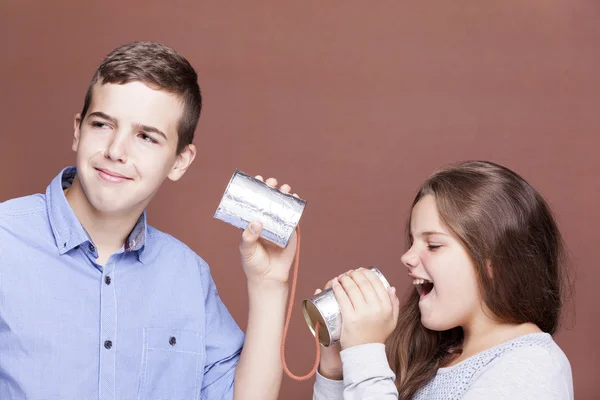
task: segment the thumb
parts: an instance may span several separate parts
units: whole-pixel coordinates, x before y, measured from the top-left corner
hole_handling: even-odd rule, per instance
[[[396,288],[392,287],[388,292],[390,299],[392,303],[392,310],[394,323],[397,323],[399,315],[400,302],[396,294]]]
[[[257,247],[258,239],[260,238],[260,234],[262,230],[262,226],[259,222],[253,221],[246,228],[243,232],[240,245],[240,251],[243,258],[247,260],[253,257],[256,251]]]

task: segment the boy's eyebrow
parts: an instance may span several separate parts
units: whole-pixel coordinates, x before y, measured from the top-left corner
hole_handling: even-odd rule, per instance
[[[167,141],[167,135],[159,129],[151,126],[137,123],[133,126],[146,132],[152,132],[157,134],[161,136]],[[111,122],[116,125],[118,121],[116,118],[109,115],[100,111],[96,111],[89,114],[90,117],[93,116],[99,117],[107,120]]]
[[[135,127],[146,132],[152,132],[157,134],[161,136],[166,140],[167,140],[167,135],[157,128],[150,126],[137,123],[138,124],[134,124]]]
[[[117,119],[114,117],[110,116],[107,114],[100,111],[96,111],[89,114],[90,117],[95,116],[108,120],[111,122],[115,124],[117,123]]]

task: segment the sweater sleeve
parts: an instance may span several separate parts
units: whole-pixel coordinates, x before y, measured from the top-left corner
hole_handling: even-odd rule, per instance
[[[395,375],[390,368],[386,357],[384,344],[376,343],[370,343],[343,350],[340,355],[342,360],[344,381],[344,400],[367,400],[371,399],[384,400],[397,400],[398,394],[395,384]]]
[[[313,400],[398,400],[398,394],[395,384],[395,376],[389,366],[385,352],[385,345],[378,343],[370,343],[346,349],[340,353],[343,369],[343,381],[333,381],[318,375],[314,387]]]
[[[333,380],[323,377],[317,370],[316,377],[316,381],[314,385],[313,392],[313,400],[343,400],[344,384],[343,380]]]

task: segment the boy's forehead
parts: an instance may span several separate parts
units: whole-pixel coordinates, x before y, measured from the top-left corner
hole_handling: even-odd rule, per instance
[[[124,84],[98,83],[93,86],[89,114],[98,111],[111,116],[121,123],[128,124],[139,124],[153,126],[165,132],[176,133],[178,124],[183,111],[183,105],[176,95],[162,90],[153,89],[141,82],[136,81]]]

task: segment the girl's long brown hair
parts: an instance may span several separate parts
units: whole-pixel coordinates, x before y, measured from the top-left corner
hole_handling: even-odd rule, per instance
[[[540,194],[520,176],[505,167],[490,162],[469,161],[448,166],[434,173],[421,187],[410,209],[425,195],[434,195],[441,221],[466,249],[475,266],[483,300],[497,320],[509,323],[534,323],[543,331],[552,334],[557,330],[567,282],[566,263],[563,241],[549,207]],[[428,330],[420,323],[419,295],[412,289],[402,307],[396,329],[390,336],[386,347],[391,368],[396,374],[396,383],[400,400],[408,400],[435,375],[438,368],[461,351],[463,336],[461,327],[439,332]],[[406,237],[410,238],[410,221],[409,217]]]

